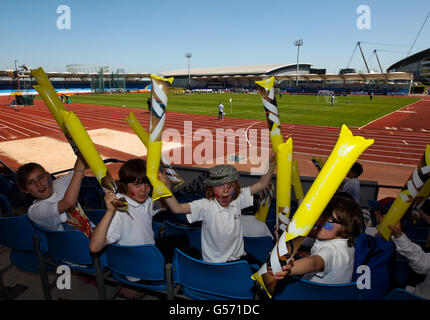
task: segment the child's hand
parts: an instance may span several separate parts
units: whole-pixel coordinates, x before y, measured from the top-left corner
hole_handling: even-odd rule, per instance
[[[113,204],[117,202],[117,199],[113,191],[109,190],[105,190],[105,196],[104,198],[106,206],[107,211],[114,211],[116,210],[116,206]]]
[[[171,182],[170,180],[165,173],[165,171],[161,172],[161,170],[158,174],[158,179],[169,189],[171,189]]]
[[[277,280],[281,280],[285,278],[285,277],[290,275],[291,274],[291,270],[294,266],[294,258],[292,258],[290,262],[286,265],[282,266],[282,272],[276,272],[274,275]],[[270,269],[270,270],[272,273],[274,272]]]
[[[402,231],[400,221],[396,226],[388,225],[387,227],[391,230],[393,235],[396,239],[402,236],[403,232]]]

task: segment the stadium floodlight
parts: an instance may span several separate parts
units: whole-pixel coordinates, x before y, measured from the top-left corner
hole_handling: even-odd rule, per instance
[[[298,49],[297,54],[297,66],[296,75],[297,73],[296,78],[296,87],[298,87],[298,80],[299,64],[299,49],[301,45],[302,47],[303,43],[303,39],[299,39],[294,41],[294,45],[297,46]]]
[[[192,57],[192,53],[185,53],[185,56],[188,60],[188,86],[190,90],[191,88],[190,73],[190,58]]]

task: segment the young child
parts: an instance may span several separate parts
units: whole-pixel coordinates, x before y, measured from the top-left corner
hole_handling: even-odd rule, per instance
[[[173,213],[182,214],[187,214],[187,220],[191,223],[198,221],[202,221],[202,230],[201,241],[202,257],[205,262],[221,263],[249,258],[249,262],[254,263],[254,261],[244,250],[243,230],[240,218],[242,209],[253,205],[253,195],[267,187],[270,182],[275,165],[275,155],[272,151],[270,157],[269,170],[263,175],[257,183],[248,187],[241,188],[238,181],[238,174],[235,168],[230,165],[217,165],[209,170],[209,176],[204,182],[206,189],[206,198],[193,201],[189,203],[179,203],[174,196],[165,198],[167,204]],[[160,175],[160,180],[168,186],[171,185],[165,175]]]
[[[348,192],[359,205],[360,203],[360,182],[358,178],[362,173],[363,172],[363,168],[361,164],[357,162],[355,162],[346,176],[348,179],[344,184],[341,190],[343,192]]]
[[[34,163],[28,163],[20,167],[16,174],[17,185],[21,191],[29,194],[35,198],[35,200],[28,210],[29,219],[48,230],[61,231],[69,227],[73,227],[80,230],[89,237],[92,229],[90,223],[77,202],[82,180],[87,165],[78,157],[74,166],[74,170],[63,176],[53,181],[49,173],[40,164]]]
[[[117,183],[119,193],[115,195],[112,191],[107,191],[105,197],[105,201],[107,209],[105,214],[94,231],[89,247],[91,252],[97,252],[104,248],[106,244],[115,243],[121,245],[136,245],[155,244],[160,250],[168,261],[170,262],[174,247],[169,248],[166,243],[169,239],[159,239],[155,242],[152,224],[153,216],[162,209],[160,201],[153,202],[149,195],[152,187],[146,175],[146,162],[141,159],[137,158],[126,161],[121,167],[119,171],[119,180]],[[116,206],[112,202],[124,196],[128,204],[128,212],[123,212],[116,210]],[[185,237],[168,237],[176,241],[176,246],[187,246],[188,244],[184,242]]]
[[[316,232],[316,240],[311,249],[310,256],[296,260],[283,267],[284,272],[278,272],[274,275],[279,281],[288,275],[304,275],[303,279],[309,280],[315,282],[329,284],[338,284],[350,282],[352,277],[354,264],[354,257],[355,251],[353,245],[353,239],[360,234],[361,228],[361,213],[360,208],[356,202],[351,199],[339,196],[334,196],[325,209],[321,217],[317,223]]]
[[[404,289],[410,292],[426,299],[430,299],[430,253],[425,253],[420,246],[412,242],[402,231],[400,223],[395,226],[388,225],[388,227],[392,232],[392,239],[396,246],[397,252],[408,259],[411,267],[416,273],[426,275],[425,280],[414,287],[408,286]]]

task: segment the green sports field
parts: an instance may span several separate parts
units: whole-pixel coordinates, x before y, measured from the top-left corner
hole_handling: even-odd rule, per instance
[[[419,98],[374,96],[373,101],[367,96],[336,96],[333,108],[323,97],[312,96],[302,95],[282,95],[281,99],[278,94],[277,99],[281,122],[286,123],[318,125],[338,127],[344,123],[351,127],[358,127],[400,108],[419,100]],[[226,117],[231,117],[261,120],[266,120],[260,96],[256,94],[234,93],[209,93],[186,95],[177,95],[172,92],[169,96],[167,111],[195,114],[218,116],[218,102],[222,102],[225,108]],[[102,105],[122,107],[124,105],[129,108],[147,108],[146,102],[150,93],[129,93],[127,94],[100,94],[71,96],[71,102],[76,103]],[[232,98],[232,109],[229,101]]]

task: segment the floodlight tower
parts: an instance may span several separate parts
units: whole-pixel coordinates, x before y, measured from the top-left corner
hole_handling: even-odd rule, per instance
[[[190,73],[190,58],[192,57],[192,53],[185,53],[185,56],[188,60],[188,86],[190,90],[191,88]]]
[[[294,45],[297,46],[298,49],[297,54],[297,68],[296,75],[297,73],[296,78],[296,87],[298,87],[298,80],[299,64],[299,49],[301,45],[302,47],[303,43],[303,39],[299,39],[294,41]]]

